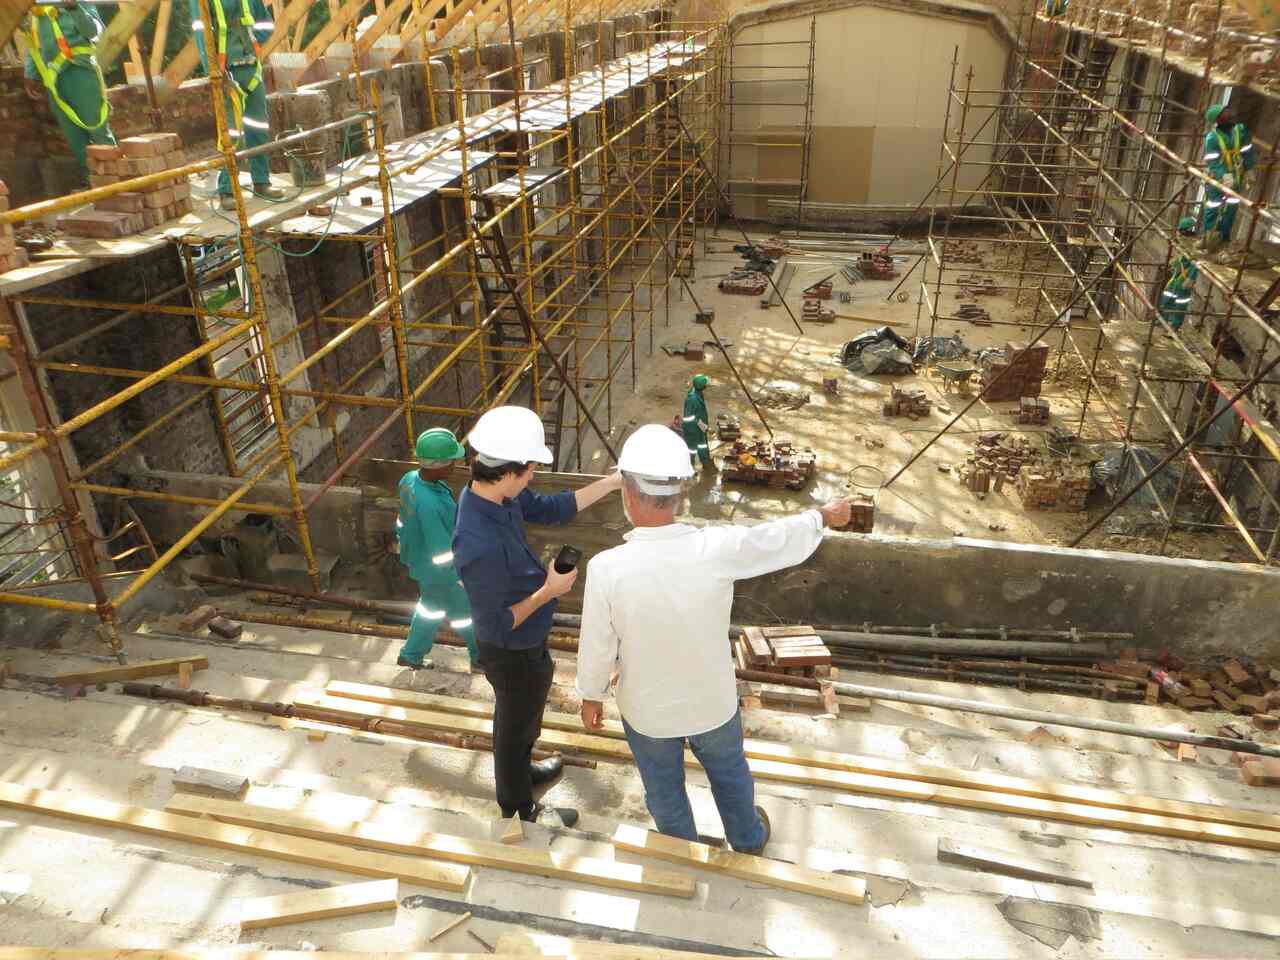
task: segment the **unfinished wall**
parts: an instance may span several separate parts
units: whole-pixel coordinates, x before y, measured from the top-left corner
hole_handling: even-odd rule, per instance
[[[882,0],[875,2],[782,4],[744,13],[731,24],[733,47],[725,57],[732,102],[726,109],[726,158],[730,180],[762,180],[759,189],[779,198],[795,196],[797,188],[776,182],[801,179],[802,146],[797,137],[804,129],[806,82],[808,68],[810,21],[815,20],[811,149],[807,166],[807,201],[822,204],[869,204],[913,207],[936,181],[952,59],[958,52],[958,83],[973,69],[973,89],[997,89],[1002,86],[1010,45],[994,17],[971,8],[954,9],[950,5]],[[743,182],[735,191],[735,206],[741,214],[762,220],[774,215],[753,187]],[[960,186],[974,186],[982,177],[980,167],[965,169]],[[987,111],[969,111],[969,130],[983,123]],[[749,142],[774,141],[774,146],[754,146]]]

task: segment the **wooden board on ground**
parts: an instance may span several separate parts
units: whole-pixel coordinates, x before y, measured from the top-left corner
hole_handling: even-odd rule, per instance
[[[203,656],[186,657],[142,662],[129,665],[108,667],[92,670],[70,672],[54,676],[52,680],[62,685],[108,683],[168,675],[178,675],[181,665],[188,664],[191,670],[203,670],[208,668],[208,659]]]
[[[1198,821],[1280,832],[1280,816],[1266,812],[1119,792],[1086,785],[1034,780],[985,771],[960,770],[886,759],[867,757],[748,738],[744,742],[745,753],[752,761],[765,760],[807,768],[818,768],[992,793],[997,799],[1006,795],[1019,796],[1181,820]],[[560,733],[554,728],[543,730],[543,744],[620,759],[631,759],[625,743],[611,744],[607,738],[613,736],[611,729],[620,725],[606,723],[606,731],[592,735]],[[464,730],[451,725],[448,715],[436,714],[430,720],[435,730]],[[548,714],[543,727],[572,720],[581,729],[580,721],[567,715]],[[383,687],[388,697],[407,699],[425,695]],[[361,707],[358,701],[346,702],[358,716],[381,715]],[[334,708],[344,706],[340,697],[318,698]],[[469,702],[471,710],[492,712],[492,705]],[[488,733],[491,727],[483,723],[477,728],[467,727],[464,732]],[[397,716],[418,715],[424,711],[410,710]],[[687,764],[694,765],[691,754],[687,753]]]
[[[396,909],[398,902],[398,879],[388,879],[341,885],[315,890],[249,899],[240,900],[240,923],[243,930],[259,929],[334,917]]]
[[[228,773],[221,771],[183,765],[174,775],[173,784],[177,787],[194,792],[209,792],[237,798],[241,796],[249,786],[249,779],[242,775]]]
[[[433,942],[470,919],[472,914],[469,910],[446,924],[437,930],[428,937],[428,942]]]
[[[861,904],[865,898],[865,881],[861,878],[829,873],[751,855],[715,848],[706,844],[684,840],[624,824],[618,827],[612,839],[616,848],[673,862],[700,867],[740,879],[853,904]]]
[[[1027,854],[991,848],[979,847],[939,836],[937,847],[937,857],[940,862],[956,864],[1027,879],[1039,880],[1092,889],[1093,883],[1087,874],[1067,864]]]
[[[342,845],[255,830],[139,807],[119,804],[88,795],[31,788],[16,783],[0,782],[0,806],[164,837],[185,842],[375,877],[393,877],[412,883],[458,893],[465,889],[471,871],[464,866],[426,862],[413,858],[354,850]],[[230,803],[205,798],[187,797],[191,802]]]
[[[175,795],[165,809],[176,814],[195,817],[205,816],[223,822],[348,845],[493,868],[599,886],[680,897],[692,897],[696,887],[687,876],[637,865],[507,845],[426,831],[411,817],[364,819],[357,810],[334,815],[332,805],[346,798],[336,795],[322,795],[330,804],[324,807],[318,800],[302,813],[255,804]],[[251,789],[248,801],[257,796]]]

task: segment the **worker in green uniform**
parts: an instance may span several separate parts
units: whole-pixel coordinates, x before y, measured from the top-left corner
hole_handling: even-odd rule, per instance
[[[711,465],[707,433],[709,420],[709,415],[703,394],[709,383],[709,379],[704,374],[698,374],[693,377],[684,403],[681,427],[684,438],[695,466],[700,461],[704,467]]]
[[[271,36],[275,25],[262,0],[207,0],[214,23],[206,25],[201,18],[199,0],[190,0],[193,36],[203,65],[208,72],[207,34],[212,34],[223,73],[228,128],[237,148],[248,149],[265,144],[270,138],[266,91],[263,79],[260,45]],[[254,195],[273,200],[283,199],[285,192],[271,186],[268,157],[259,154],[249,160]],[[223,210],[235,209],[229,176],[225,169],[219,175],[217,188]]]
[[[1195,283],[1198,276],[1198,267],[1192,258],[1179,251],[1169,264],[1169,278],[1161,295],[1159,308],[1161,317],[1175,332],[1182,324],[1191,303]],[[1178,223],[1178,234],[1186,239],[1196,235],[1196,220],[1191,217],[1183,217]]]
[[[1066,13],[1068,6],[1068,0],[1045,0],[1044,7],[1044,13],[1047,18],[1057,18],[1062,16]]]
[[[399,484],[400,509],[396,527],[400,559],[419,586],[420,598],[413,615],[408,636],[398,656],[397,664],[415,670],[427,666],[424,657],[431,649],[440,626],[447,618],[451,628],[464,638],[473,664],[478,655],[469,601],[453,564],[452,544],[457,508],[451,489],[445,482],[453,462],[465,458],[465,451],[452,432],[444,428],[432,428],[422,433],[415,442],[419,468],[405,474]]]
[[[1227,105],[1215,104],[1206,111],[1206,119],[1210,127],[1206,135],[1204,156],[1208,173],[1225,186],[1239,193],[1245,189],[1245,176],[1256,164],[1256,156],[1250,133],[1245,124],[1237,122]],[[1225,193],[1210,182],[1205,189],[1203,244],[1207,251],[1215,251],[1229,241],[1240,200]]]
[[[86,149],[89,144],[114,145],[116,141],[108,124],[110,112],[103,75],[95,57],[95,45],[104,30],[103,21],[92,7],[68,0],[59,5],[41,4],[32,8],[24,75],[26,89],[31,99],[39,99],[47,93],[51,109],[84,177],[88,176]]]

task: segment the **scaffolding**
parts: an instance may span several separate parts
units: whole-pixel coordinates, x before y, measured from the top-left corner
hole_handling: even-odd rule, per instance
[[[0,602],[98,616],[103,640],[123,658],[116,613],[227,513],[258,514],[287,521],[314,587],[320,581],[308,514],[393,430],[411,447],[424,425],[449,425],[462,435],[482,411],[508,402],[528,405],[544,419],[558,466],[602,470],[613,456],[615,385],[634,388],[638,354],[653,351],[655,325],[668,323],[670,281],[691,273],[694,250],[716,213],[713,168],[718,161],[723,26],[716,22],[676,22],[659,10],[618,22],[636,25],[613,38],[616,58],[604,61],[606,18],[562,5],[563,60],[541,57],[525,62],[508,1],[505,22],[489,33],[505,43],[482,48],[476,29],[470,51],[433,47],[448,31],[421,24],[426,57],[447,60],[450,83],[440,89],[429,61],[422,75],[431,128],[397,143],[389,143],[377,81],[356,74],[362,109],[345,118],[250,151],[236,151],[228,136],[218,61],[211,63],[210,94],[220,136],[220,155],[165,171],[0,213],[0,220],[16,225],[179,175],[229,171],[236,205],[231,236],[191,235],[170,240],[186,282],[132,303],[52,295],[39,286],[0,284],[0,328],[34,423],[0,432],[0,466],[18,492],[2,497],[25,576],[0,581]],[[328,187],[329,216],[298,215],[255,227],[236,171],[247,158],[303,140],[335,136],[344,148],[337,188]],[[233,492],[207,498],[99,482],[99,475],[144,440],[181,432],[189,417],[212,415]],[[330,243],[363,247],[365,278],[282,332],[267,322],[262,258],[311,255]],[[76,363],[75,350],[141,316],[195,324],[201,343],[150,370]],[[184,392],[182,400],[85,466],[72,454],[71,437],[161,384]],[[208,510],[173,542],[154,545],[130,505],[143,498]],[[336,468],[304,493],[294,447],[304,427],[330,431]],[[103,399],[59,421],[50,405],[49,375],[96,379]],[[54,345],[37,346],[30,310],[74,311],[84,321],[72,336]],[[337,421],[342,412],[369,407],[386,413],[355,447],[341,449]],[[377,336],[379,351],[355,370],[336,362],[342,348],[362,336]],[[410,203],[437,228],[431,239],[415,244],[402,224]],[[284,475],[288,504],[252,501],[256,486]],[[41,592],[47,583],[87,582],[92,602]],[[32,502],[42,478],[58,493],[56,503]],[[113,517],[105,534],[89,518]],[[492,69],[487,56],[496,51],[504,65]]]
[[[955,261],[953,236],[983,234],[996,252],[995,266],[982,268],[1015,303],[1012,315],[992,322],[1032,328],[1031,344],[1046,342],[1084,371],[1076,434],[1089,440],[1119,442],[1134,484],[1072,543],[1078,545],[1139,490],[1150,496],[1158,518],[1161,555],[1169,549],[1172,530],[1234,531],[1258,564],[1275,563],[1280,534],[1280,435],[1272,425],[1280,333],[1271,307],[1280,286],[1250,259],[1277,237],[1275,147],[1258,136],[1253,140],[1261,155],[1251,182],[1228,187],[1204,166],[1205,110],[1226,98],[1255,130],[1276,112],[1274,96],[1262,84],[1242,84],[1241,48],[1273,50],[1280,40],[1241,31],[1222,3],[1197,4],[1194,30],[1183,29],[1187,4],[1164,0],[1112,11],[1107,4],[1075,1],[1068,16],[1049,17],[1036,5],[1024,9],[1004,88],[980,91],[953,67],[918,303],[918,327],[934,336],[970,266]],[[1212,183],[1240,215],[1234,238],[1240,249],[1214,259],[1177,234],[1180,217],[1202,218],[1206,186]],[[1179,330],[1158,308],[1172,259],[1188,254],[1200,269],[1192,306]],[[1113,400],[1098,378],[1104,357],[1125,369],[1127,402]]]

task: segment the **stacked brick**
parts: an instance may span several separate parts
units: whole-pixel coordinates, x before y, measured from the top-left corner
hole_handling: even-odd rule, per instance
[[[1063,461],[1051,461],[1040,459],[1036,463],[1024,465],[1015,481],[1015,487],[1024,509],[1066,512],[1084,511],[1091,484],[1090,467]]]
[[[119,194],[95,202],[93,207],[59,218],[58,226],[69,234],[104,239],[116,238],[153,228],[192,211],[190,186],[186,177],[176,177],[157,181],[138,190]],[[87,150],[91,187],[102,187],[148,175],[157,174],[184,164],[185,158],[180,138],[175,133],[155,133],[121,139],[117,145],[90,145]]]
[[[851,509],[851,514],[849,523],[839,529],[847,532],[872,533],[874,526],[876,501],[873,496],[855,491],[848,497]]]
[[[1007,343],[1002,358],[989,358],[982,365],[980,380],[983,398],[990,402],[1019,401],[1024,397],[1039,397],[1047,365],[1048,345],[1040,344],[1030,347],[1012,341]]]
[[[1050,417],[1050,402],[1042,398],[1030,397],[1021,397],[1018,418],[1018,422],[1024,424],[1048,424]]]
[[[1016,478],[1024,465],[1035,457],[1030,441],[1024,437],[1000,433],[980,434],[971,453],[956,469],[956,477],[973,492],[984,494],[994,488],[998,492],[1004,482]]]
[[[915,388],[904,388],[900,389],[895,385],[891,385],[891,393],[889,398],[885,399],[882,409],[883,415],[887,417],[896,416],[905,416],[913,420],[930,415],[932,407],[932,403],[923,389]]]
[[[24,248],[17,246],[12,225],[5,223],[0,225],[0,274],[16,269],[27,266],[28,262],[27,252]],[[0,213],[7,212],[9,208],[9,193],[8,188],[4,181],[0,181]]]
[[[742,636],[733,643],[733,652],[739,669],[799,676],[828,678],[832,674],[832,655],[830,650],[816,634],[811,626],[744,626]]]
[[[19,66],[0,66],[0,135],[16,149],[19,144],[25,147],[35,147],[39,145],[44,135],[36,103],[26,95],[23,82],[23,68]]]

